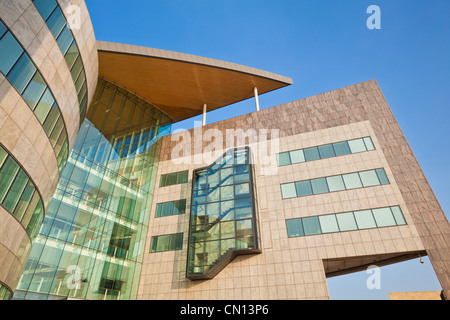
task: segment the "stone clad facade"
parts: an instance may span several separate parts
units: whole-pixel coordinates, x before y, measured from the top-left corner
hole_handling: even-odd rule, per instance
[[[262,254],[237,257],[212,280],[192,281],[185,278],[186,252],[188,241],[189,213],[169,217],[155,218],[155,204],[182,199],[190,203],[191,187],[190,183],[156,189],[152,209],[138,297],[144,299],[329,299],[326,277],[362,270],[373,264],[380,266],[428,254],[444,289],[448,292],[448,251],[449,224],[376,82],[370,81],[205,126],[201,130],[216,129],[225,136],[227,130],[279,129],[279,152],[294,150],[368,136],[372,138],[376,150],[280,167],[277,174],[270,175],[258,174],[258,164],[255,165],[257,174],[256,182]],[[288,238],[286,221],[290,219],[385,207],[400,206],[407,225]],[[383,167],[390,182],[386,185],[343,191],[283,200],[280,187],[283,183],[366,170]],[[186,132],[163,138],[158,177],[171,172],[189,170],[190,180],[193,170],[203,166],[199,163],[180,164],[183,154],[178,159],[172,158],[174,149]],[[151,236],[184,232],[183,250],[150,254]],[[194,156],[210,144],[212,140],[204,141],[202,148],[195,144],[202,140],[201,131],[194,129],[187,134],[192,137],[190,156]]]

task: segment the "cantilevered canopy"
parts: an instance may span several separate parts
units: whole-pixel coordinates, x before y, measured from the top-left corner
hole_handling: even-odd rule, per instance
[[[204,104],[208,105],[206,110],[210,111],[253,97],[255,86],[260,95],[293,84],[291,79],[268,72],[240,65],[212,59],[169,51],[105,42],[97,42],[99,54],[99,76],[120,86],[138,95],[159,108],[176,122],[202,114]]]

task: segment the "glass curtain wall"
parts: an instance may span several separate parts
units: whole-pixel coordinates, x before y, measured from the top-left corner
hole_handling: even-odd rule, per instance
[[[13,299],[56,299],[67,298],[121,300],[134,299],[136,295],[155,181],[160,149],[160,137],[170,133],[171,128],[170,119],[152,105],[100,78],[94,101],[81,128],[40,231],[36,240]]]

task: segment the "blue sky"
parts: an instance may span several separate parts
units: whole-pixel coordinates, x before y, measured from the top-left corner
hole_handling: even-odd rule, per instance
[[[319,0],[127,0],[86,0],[98,40],[123,43],[176,51],[218,59],[262,69],[292,78],[294,85],[260,96],[261,109],[270,107],[372,79],[376,79],[448,218],[450,210],[450,175],[448,167],[450,155],[450,108],[450,26],[448,18],[450,0]],[[364,272],[328,280],[330,293],[333,299],[388,299],[387,292],[441,290],[429,261],[426,257],[423,265],[416,260],[382,268],[382,290],[369,290],[364,286],[368,275]],[[207,114],[209,123],[254,111],[254,101],[249,100]],[[381,30],[370,30],[365,26],[369,15],[365,12],[370,5],[378,5],[381,10]],[[202,118],[198,117],[174,125],[174,128],[191,129]]]

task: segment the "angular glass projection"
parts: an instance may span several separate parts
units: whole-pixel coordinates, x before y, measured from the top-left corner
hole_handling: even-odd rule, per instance
[[[258,223],[255,205],[255,192],[254,188],[250,149],[248,147],[231,149],[209,167],[195,170],[193,174],[193,181],[187,266],[186,277],[192,280],[212,279],[216,275],[230,262],[238,255],[260,253],[257,227]]]

